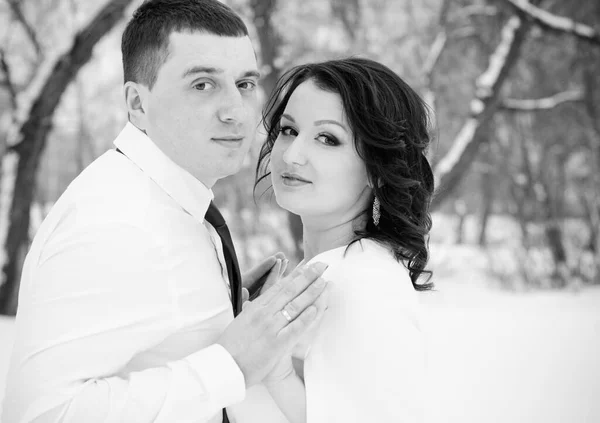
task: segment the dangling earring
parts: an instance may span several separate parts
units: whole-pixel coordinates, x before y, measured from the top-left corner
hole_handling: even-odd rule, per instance
[[[375,226],[378,226],[380,219],[380,202],[377,196],[375,195],[373,203],[373,208],[372,212],[373,222]]]

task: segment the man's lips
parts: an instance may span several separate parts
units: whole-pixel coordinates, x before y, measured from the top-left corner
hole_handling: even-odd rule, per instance
[[[224,136],[222,137],[215,137],[211,138],[212,141],[224,148],[237,149],[241,148],[244,144],[244,136]]]
[[[242,136],[225,136],[221,137],[213,137],[212,139],[216,141],[233,141],[233,142],[237,141],[241,141],[245,138]]]

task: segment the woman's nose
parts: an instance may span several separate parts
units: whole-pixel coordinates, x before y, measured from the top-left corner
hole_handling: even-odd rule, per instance
[[[288,146],[283,155],[283,159],[286,164],[291,165],[304,165],[306,162],[306,154],[304,142],[300,136],[297,136]]]

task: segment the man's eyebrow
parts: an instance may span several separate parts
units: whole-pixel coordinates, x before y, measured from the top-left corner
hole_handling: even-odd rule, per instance
[[[183,74],[183,78],[200,73],[215,74],[220,74],[224,73],[224,69],[212,67],[202,66],[195,66],[186,70]],[[250,70],[252,71],[247,71],[243,73],[241,77],[244,78],[250,77],[254,77],[258,79],[260,78],[260,73],[255,70]]]
[[[193,66],[185,71],[183,74],[183,78],[185,78],[189,76],[194,74],[201,73],[216,74],[223,73],[223,69],[213,67],[199,66]]]
[[[247,71],[242,74],[242,78],[251,77],[253,77],[257,79],[260,79],[261,75],[260,72],[253,70],[251,71]]]

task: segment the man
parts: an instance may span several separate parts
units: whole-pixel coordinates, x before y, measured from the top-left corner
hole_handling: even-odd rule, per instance
[[[218,180],[238,170],[250,146],[257,123],[257,63],[245,25],[230,9],[215,0],[149,0],[138,8],[123,34],[122,47],[125,82],[124,91],[130,121],[114,142],[118,149],[109,151],[93,163],[69,186],[39,229],[25,263],[20,292],[15,344],[4,405],[3,422],[222,422],[223,408],[243,401],[246,389],[261,382],[314,321],[318,320],[325,307],[323,264],[295,272],[273,285],[234,319],[241,302],[237,263],[222,221],[212,202],[211,186]]]

